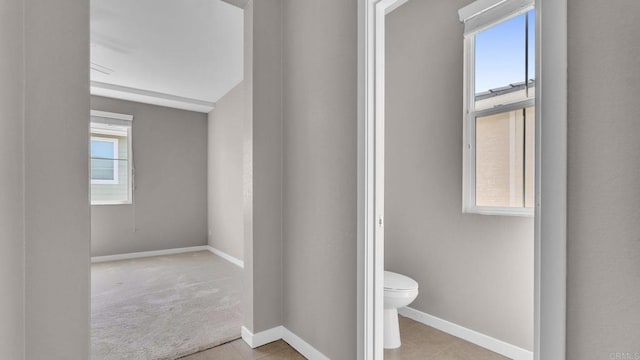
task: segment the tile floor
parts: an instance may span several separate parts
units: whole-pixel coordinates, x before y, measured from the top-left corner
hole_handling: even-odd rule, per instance
[[[432,359],[443,360],[502,360],[507,358],[448,334],[401,316],[400,321],[401,336],[403,344],[399,349],[385,350],[384,355],[385,360],[399,359],[404,360],[428,360]],[[275,360],[306,359],[282,340],[277,341],[252,350],[243,340],[239,339],[228,343],[181,359],[184,360],[211,360],[215,359],[234,360]]]
[[[241,339],[236,340],[208,350],[179,359],[182,360],[271,360],[304,360],[305,358],[286,343],[285,341],[279,340],[255,349],[252,349]]]
[[[402,346],[397,349],[385,350],[384,355],[384,360],[392,360],[396,359],[407,360],[429,360],[433,359],[442,360],[502,360],[507,358],[466,341],[402,316],[399,317]]]

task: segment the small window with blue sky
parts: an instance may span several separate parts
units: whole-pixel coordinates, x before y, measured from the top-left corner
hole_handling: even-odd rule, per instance
[[[467,108],[465,138],[468,143],[468,154],[464,160],[469,176],[465,181],[467,197],[464,206],[466,212],[500,215],[532,215],[535,191],[535,58],[535,10],[516,10],[513,16],[507,13],[513,4],[506,2],[500,6],[505,6],[502,21],[494,14],[485,16],[486,24],[476,21],[467,34],[466,46],[469,62],[465,78],[468,97],[464,100]]]
[[[91,179],[93,183],[103,183],[107,182],[117,184],[118,180],[117,173],[117,161],[118,139],[112,139],[102,138],[96,137],[92,137],[90,146],[91,152]]]
[[[91,110],[89,154],[90,158],[90,179],[91,205],[115,205],[132,204],[133,198],[133,171],[131,142],[132,126],[133,117],[130,115]]]
[[[499,89],[509,86],[532,82],[535,77],[535,10],[531,10],[475,34],[475,93],[480,94],[490,90]]]

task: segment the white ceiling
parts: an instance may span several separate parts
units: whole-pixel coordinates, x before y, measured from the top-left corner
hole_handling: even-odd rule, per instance
[[[219,99],[242,80],[243,70],[243,10],[220,0],[91,0],[91,92],[95,95],[100,95],[197,111],[208,112]]]

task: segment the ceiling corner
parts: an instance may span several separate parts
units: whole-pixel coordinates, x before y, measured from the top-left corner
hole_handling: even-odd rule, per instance
[[[248,2],[248,0],[221,0],[223,1],[230,4],[240,8],[243,9],[245,8]]]

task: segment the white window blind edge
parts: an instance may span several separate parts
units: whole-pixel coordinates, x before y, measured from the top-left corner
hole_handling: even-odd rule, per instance
[[[124,129],[128,129],[132,128],[132,121],[127,120],[123,120],[112,118],[92,116],[90,119],[90,125],[91,129],[99,129],[103,128],[108,129],[111,127],[116,127]]]
[[[103,111],[93,110],[91,110],[90,115],[93,117],[107,118],[120,120],[129,121],[133,121],[133,117],[132,115],[116,113]]]
[[[458,10],[459,18],[460,22],[465,22],[473,17],[477,16],[482,13],[509,0],[478,0]]]
[[[508,18],[521,14],[533,8],[534,4],[534,0],[479,0],[459,10],[460,20],[464,22],[464,35],[466,36],[474,34]],[[480,8],[481,4],[484,8]]]

